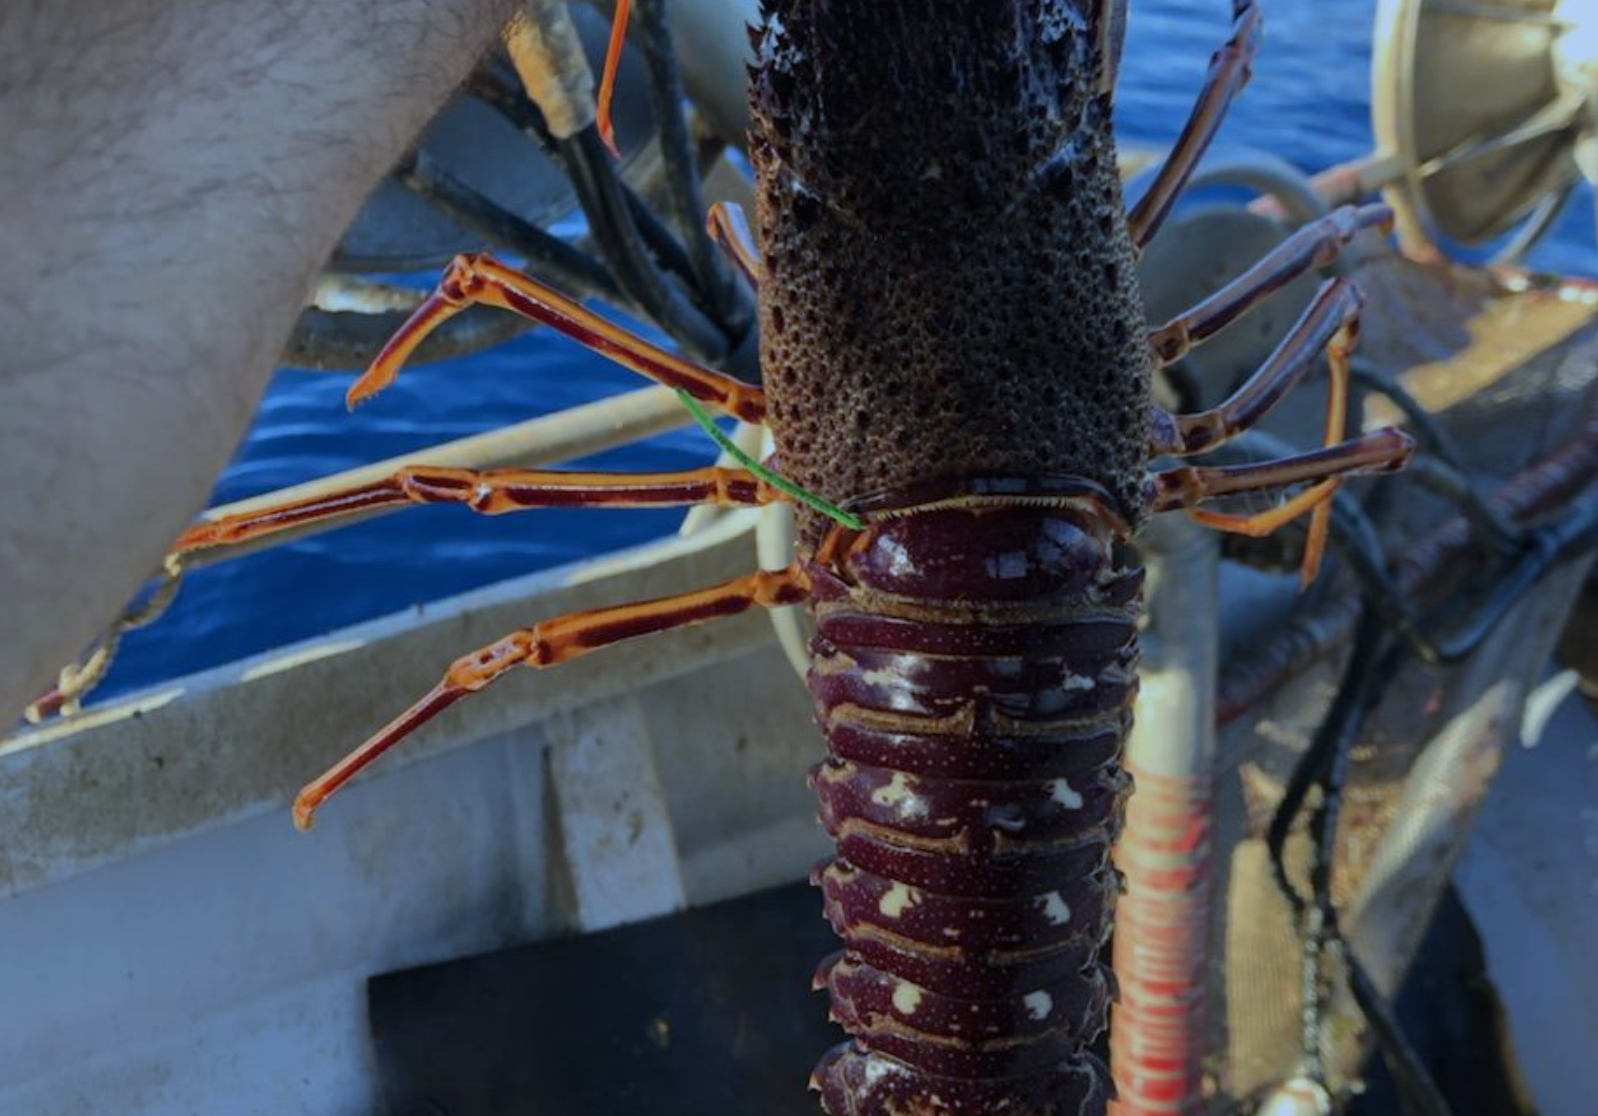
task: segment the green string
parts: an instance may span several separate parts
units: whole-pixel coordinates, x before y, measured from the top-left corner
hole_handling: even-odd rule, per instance
[[[684,389],[678,388],[675,392],[696,421],[719,446],[748,470],[774,487],[852,530],[860,531],[866,527],[864,521],[828,502],[821,497],[774,473],[744,452],[723,433],[705,409]]]

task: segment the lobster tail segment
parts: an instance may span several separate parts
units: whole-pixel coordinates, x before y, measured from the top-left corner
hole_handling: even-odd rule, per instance
[[[1089,0],[766,0],[752,75],[751,156],[756,169],[762,252],[762,368],[772,407],[769,415],[784,474],[833,501],[955,473],[1071,473],[1097,481],[1130,519],[1137,519],[1149,437],[1149,358],[1110,125],[1110,91],[1101,87],[1118,42],[1119,3]]]
[[[930,504],[874,521],[839,565],[813,568],[818,626],[810,684],[830,752],[812,774],[823,824],[837,842],[837,856],[815,872],[827,917],[845,942],[844,951],[822,963],[815,984],[831,992],[833,1017],[853,1038],[819,1065],[814,1081],[831,1116],[1086,1116],[1102,1112],[1109,1088],[1107,1071],[1088,1049],[1104,1028],[1114,982],[1100,958],[1119,885],[1108,859],[1130,785],[1118,763],[1135,693],[1135,631],[1141,570],[1117,568],[1114,523],[1092,497],[1052,506],[1020,503]]]
[[[1111,1093],[1108,1068],[1091,1054],[1084,1054],[1080,1063],[1062,1065],[1050,1071],[1028,1077],[991,1081],[940,1080],[911,1072],[893,1060],[841,1046],[829,1053],[817,1070],[816,1079],[825,1111],[835,1116],[940,1116],[946,1113],[964,1116],[1061,1116],[1104,1111]]]

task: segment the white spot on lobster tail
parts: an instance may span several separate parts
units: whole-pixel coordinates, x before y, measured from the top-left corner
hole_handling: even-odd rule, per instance
[[[868,1091],[875,1087],[882,1079],[895,1071],[891,1068],[893,1064],[877,1058],[871,1058],[864,1061],[863,1073],[865,1086]]]
[[[903,883],[895,882],[888,891],[884,893],[879,901],[879,911],[888,918],[899,918],[906,910],[919,902],[920,896],[916,890]]]
[[[1065,925],[1070,921],[1071,911],[1059,891],[1051,891],[1040,897],[1037,902],[1052,925]]]
[[[900,980],[896,985],[892,997],[892,1002],[895,1009],[903,1015],[910,1015],[914,1013],[922,999],[922,990],[917,986]]]
[[[1051,788],[1051,797],[1067,809],[1072,810],[1080,809],[1083,805],[1083,797],[1071,788],[1068,781],[1064,778],[1059,778],[1052,781]]]
[[[871,797],[873,802],[879,805],[894,807],[901,817],[913,817],[925,814],[927,810],[927,805],[924,799],[915,792],[911,777],[902,772],[895,772],[889,783],[873,791]]]
[[[1041,1021],[1047,1018],[1052,1009],[1052,998],[1046,991],[1038,991],[1026,995],[1023,1000],[1033,1020]]]

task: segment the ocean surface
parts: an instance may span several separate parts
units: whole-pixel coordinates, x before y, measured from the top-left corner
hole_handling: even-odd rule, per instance
[[[456,508],[419,508],[193,572],[169,613],[153,627],[129,635],[100,699],[504,579],[643,542],[674,530],[680,511],[542,511],[490,519]],[[544,330],[473,358],[410,368],[389,391],[351,416],[342,403],[348,376],[284,369],[275,377],[245,443],[218,482],[212,503],[228,502],[635,388],[640,380]],[[1370,149],[1368,58],[1375,0],[1266,0],[1267,38],[1253,81],[1229,118],[1218,144],[1264,150],[1311,171],[1360,156]],[[1211,53],[1226,37],[1226,0],[1134,0],[1117,107],[1119,133],[1124,144],[1167,144],[1178,132],[1192,104]],[[714,459],[715,447],[691,427],[572,465],[623,470],[688,468]],[[1597,275],[1591,195],[1583,194],[1569,206],[1555,234],[1530,259],[1546,269]]]

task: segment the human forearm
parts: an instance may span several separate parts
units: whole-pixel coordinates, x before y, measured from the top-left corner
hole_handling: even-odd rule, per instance
[[[318,267],[371,188],[488,43],[510,6],[502,0],[230,0],[110,0],[106,3],[23,0],[0,7],[0,237],[6,265],[0,276],[0,614],[0,723],[85,642],[156,565],[167,543],[195,512],[246,423]]]

